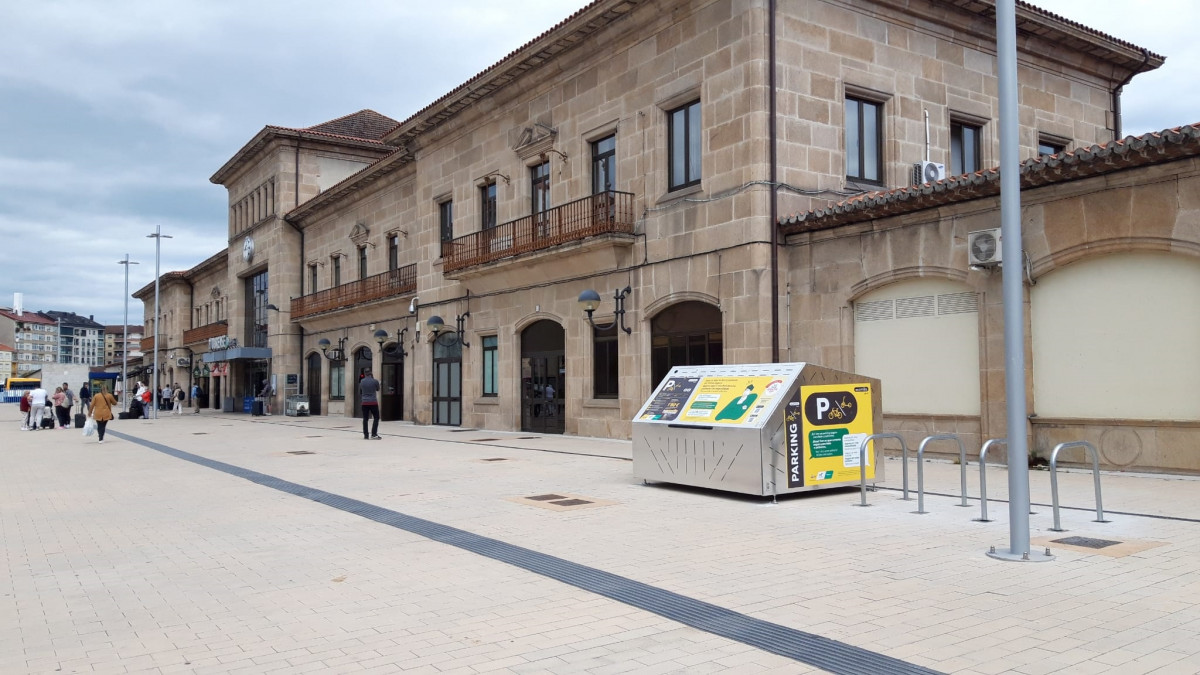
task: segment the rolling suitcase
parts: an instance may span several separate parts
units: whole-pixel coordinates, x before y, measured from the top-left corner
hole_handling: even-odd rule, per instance
[[[74,415],[74,428],[79,429],[83,429],[86,419],[86,415],[82,413],[78,413]]]

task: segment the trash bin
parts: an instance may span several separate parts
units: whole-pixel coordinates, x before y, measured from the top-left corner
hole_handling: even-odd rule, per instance
[[[264,416],[264,399],[260,397],[255,397],[251,403],[251,412],[252,416]]]
[[[231,413],[235,411],[235,397],[228,396],[224,398],[222,404],[222,412]]]

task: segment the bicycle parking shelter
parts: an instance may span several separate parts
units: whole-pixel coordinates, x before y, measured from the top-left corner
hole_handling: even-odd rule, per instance
[[[880,380],[806,363],[781,363],[708,366],[674,366],[632,419],[634,477],[655,481],[764,496],[858,485],[860,478],[859,445],[883,425]],[[867,483],[883,481],[883,465],[867,453]]]

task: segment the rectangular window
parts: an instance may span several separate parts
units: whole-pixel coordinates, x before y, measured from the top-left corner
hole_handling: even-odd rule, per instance
[[[498,336],[482,336],[482,347],[483,351],[482,358],[483,369],[482,374],[482,395],[490,397],[498,396],[497,382],[498,378]]]
[[[309,293],[315,293],[318,289],[318,266],[314,264],[309,266]]]
[[[618,398],[618,330],[615,325],[605,330],[593,327],[593,397],[599,399],[613,399]]]
[[[481,231],[487,231],[497,226],[497,185],[493,182],[480,187],[481,213]]]
[[[265,270],[245,280],[246,311],[245,316],[245,337],[243,346],[256,347],[267,347],[268,323],[268,272]]]
[[[1059,154],[1065,150],[1065,145],[1044,139],[1040,139],[1038,145],[1038,156],[1046,156]]]
[[[701,146],[700,101],[697,100],[668,112],[669,180],[669,191],[697,184],[701,181]]]
[[[449,201],[442,202],[438,205],[439,213],[439,221],[440,241],[444,243],[452,241],[454,237],[453,232],[453,202]]]
[[[341,285],[341,257],[336,255],[331,257],[331,275],[332,287],[336,287]]]
[[[873,183],[882,183],[883,168],[882,159],[882,104],[848,97],[845,102],[846,173],[848,179]]]
[[[388,270],[393,271],[399,268],[398,261],[399,235],[394,235],[388,238]]]
[[[358,255],[359,279],[366,279],[368,275],[367,258],[367,246],[360,246],[358,249]]]
[[[536,214],[544,212],[550,208],[550,165],[548,160],[537,165],[530,167],[531,185],[531,213]]]
[[[345,400],[345,361],[330,362],[329,373],[329,382],[330,400]]]
[[[615,135],[611,135],[591,144],[592,148],[592,193],[597,194],[615,190],[616,181],[615,172]]]
[[[975,172],[981,170],[980,159],[980,127],[960,122],[951,122],[951,153],[950,175],[960,175]]]

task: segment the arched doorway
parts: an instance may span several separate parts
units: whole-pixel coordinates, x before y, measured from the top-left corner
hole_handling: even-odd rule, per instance
[[[565,432],[563,397],[565,386],[565,332],[559,324],[548,320],[540,320],[526,328],[521,335],[522,405],[521,431],[548,433],[561,433]]]
[[[317,353],[311,353],[307,358],[306,392],[309,398],[309,411],[310,415],[321,415],[321,402],[322,392],[321,388],[322,376],[322,362],[325,358]]]
[[[380,413],[382,421],[402,420],[404,398],[403,393],[405,353],[399,343],[393,342],[384,346],[382,352],[382,361],[380,377]]]
[[[432,402],[433,424],[440,425],[457,426],[461,425],[461,378],[462,344],[456,331],[444,331],[433,340],[433,398]]]
[[[361,397],[361,392],[359,386],[359,382],[364,376],[366,372],[372,368],[373,356],[372,351],[367,347],[361,347],[354,352],[354,369],[355,377],[353,381],[354,415],[356,418],[362,416]]]
[[[723,365],[723,340],[721,311],[713,306],[699,301],[687,301],[670,306],[659,313],[651,320],[652,340],[651,364],[652,370],[651,388],[656,387],[673,366],[694,365]]]

